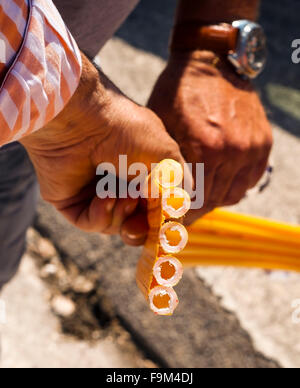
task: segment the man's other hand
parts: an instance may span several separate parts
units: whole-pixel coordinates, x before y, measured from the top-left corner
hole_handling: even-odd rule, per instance
[[[203,209],[191,211],[187,219],[188,223],[192,222],[206,213],[217,207],[236,204],[243,198],[247,190],[255,186],[265,171],[272,145],[272,135],[271,128],[260,100],[249,81],[244,80],[238,76],[226,60],[220,61],[213,53],[205,52],[194,52],[192,53],[173,53],[167,66],[157,82],[149,102],[149,106],[162,120],[171,136],[176,140],[186,161],[192,163],[201,162],[205,163],[205,203]]]

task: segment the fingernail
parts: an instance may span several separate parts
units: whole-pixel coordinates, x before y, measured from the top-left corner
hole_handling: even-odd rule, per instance
[[[106,211],[109,213],[112,211],[115,205],[115,200],[109,200],[109,201],[106,206]]]
[[[134,234],[123,232],[122,235],[123,240],[126,244],[134,246],[139,246],[144,244],[146,240],[147,236],[147,234]]]

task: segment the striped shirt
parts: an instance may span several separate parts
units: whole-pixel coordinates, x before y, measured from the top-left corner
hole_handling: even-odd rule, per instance
[[[81,54],[74,40],[64,23],[52,0],[0,0],[0,146],[19,139],[41,128],[58,114],[64,107],[74,93],[79,83],[81,72]]]

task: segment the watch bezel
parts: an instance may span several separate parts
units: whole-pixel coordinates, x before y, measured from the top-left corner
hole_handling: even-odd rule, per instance
[[[266,57],[262,67],[260,70],[254,70],[250,64],[247,55],[247,49],[249,40],[249,36],[253,31],[258,30],[264,34],[263,28],[259,24],[252,22],[248,20],[240,20],[232,23],[232,26],[240,30],[236,51],[229,54],[228,57],[229,61],[235,66],[239,74],[241,74],[248,78],[253,79],[257,77],[264,70],[266,63]]]

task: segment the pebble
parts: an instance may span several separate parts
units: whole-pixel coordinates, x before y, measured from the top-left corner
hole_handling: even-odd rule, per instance
[[[94,286],[93,282],[89,280],[82,276],[80,276],[73,280],[72,287],[75,292],[76,292],[85,294],[90,292],[93,290]]]
[[[54,312],[58,315],[65,318],[72,316],[76,310],[76,307],[74,302],[70,299],[64,296],[59,295],[61,296],[55,296],[52,300],[51,305]]]
[[[40,272],[40,276],[43,278],[46,278],[57,273],[57,269],[56,265],[52,264],[48,264],[44,266],[43,266]]]
[[[45,259],[49,259],[53,257],[57,254],[55,249],[51,242],[45,239],[40,239],[39,243],[38,244],[38,250],[41,256]]]

